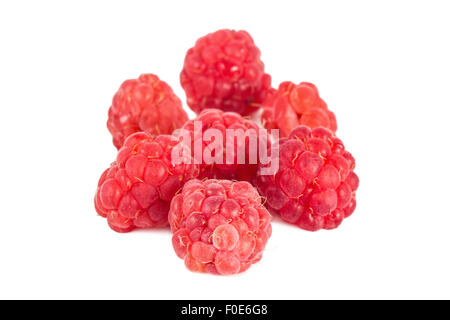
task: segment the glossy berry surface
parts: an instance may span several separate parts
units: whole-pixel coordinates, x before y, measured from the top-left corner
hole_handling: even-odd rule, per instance
[[[287,137],[293,129],[299,125],[305,125],[312,128],[323,127],[327,128],[336,133],[337,128],[336,119],[334,113],[329,110],[326,104],[320,96],[316,86],[310,83],[304,82],[297,85],[291,82],[282,82],[277,90],[270,90],[263,104],[263,111],[261,121],[264,127],[268,129],[280,129],[280,137]]]
[[[181,193],[177,194],[173,199],[170,207],[169,220],[173,234],[172,243],[177,256],[184,260],[186,266],[190,271],[224,275],[229,275],[243,272],[262,258],[262,253],[271,234],[270,214],[262,205],[261,198],[255,188],[246,182],[234,182],[227,180],[217,180],[213,179],[201,181],[194,178],[185,184]]]
[[[341,140],[336,137],[330,130],[323,128],[311,129],[305,126],[297,126],[287,138],[279,139],[279,157],[271,161],[279,160],[279,171],[274,175],[262,175],[258,173],[255,183],[261,195],[267,199],[266,206],[272,212],[281,216],[283,220],[296,225],[305,230],[314,231],[321,229],[333,229],[338,227],[344,219],[352,214],[356,206],[355,193],[359,184],[359,179],[354,172],[355,162],[353,157],[345,148]]]
[[[150,74],[143,74],[138,78],[124,81],[114,96],[108,115],[107,126],[113,137],[113,143],[118,149],[122,146],[125,139],[130,135],[136,132],[143,131],[154,135],[163,134],[171,134],[173,130],[183,125],[188,119],[187,113],[183,110],[181,102],[166,82],[160,80],[156,75]]]
[[[246,115],[254,112],[259,109],[267,91],[271,85],[271,77],[264,72],[264,65],[260,58],[260,52],[250,35],[246,31],[220,30],[198,39],[194,47],[188,50],[180,77],[181,84],[186,93],[187,102],[191,109],[197,113],[206,108],[217,108],[226,111],[231,111]]]
[[[260,127],[254,122],[246,119],[234,112],[227,112],[217,109],[205,109],[196,118],[185,123],[182,129],[189,133],[189,139],[183,139],[190,148],[192,156],[195,157],[200,165],[200,174],[199,178],[209,178],[251,181],[255,176],[260,157],[259,151],[260,147],[265,148],[269,153],[270,141],[266,131],[260,132]],[[215,140],[215,138],[207,138],[208,135],[214,133],[216,130],[221,133],[222,140]],[[236,137],[227,139],[227,131],[231,133],[237,133]],[[221,142],[222,149],[215,148],[217,142]],[[205,154],[211,155],[211,160],[206,159]],[[201,146],[201,152],[198,152],[197,144]],[[247,134],[247,137],[243,137],[240,133]],[[243,158],[239,155],[242,149]],[[195,130],[197,125],[200,130]],[[251,141],[257,142],[251,145]],[[227,157],[230,161],[227,164]]]
[[[171,156],[172,150],[179,142],[167,135],[161,135],[155,138],[148,133],[140,132],[129,136],[118,153],[116,161],[103,173],[99,181],[95,199],[95,205],[97,212],[100,216],[106,217],[109,225],[116,232],[128,232],[136,228],[148,228],[163,227],[168,225],[168,213],[171,201],[176,192],[182,188],[184,182],[198,175],[198,167],[193,164],[180,164],[174,165]]]

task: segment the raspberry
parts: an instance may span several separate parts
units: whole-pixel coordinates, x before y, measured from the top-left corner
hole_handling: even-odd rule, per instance
[[[146,228],[163,227],[168,225],[168,214],[170,202],[177,191],[181,189],[185,181],[198,176],[198,166],[193,164],[186,164],[174,165],[171,161],[171,154],[173,149],[179,142],[171,136],[161,135],[155,138],[148,133],[140,132],[128,137],[125,141],[123,147],[119,150],[116,161],[103,173],[99,181],[95,199],[96,210],[100,216],[106,217],[110,227],[117,232],[128,232],[136,228]]]
[[[260,147],[267,147],[267,154],[271,143],[266,131],[259,132],[260,129],[257,124],[244,118],[238,114],[233,112],[226,112],[216,109],[205,109],[198,115],[196,119],[187,121],[182,128],[189,133],[190,141],[185,141],[200,164],[200,174],[199,178],[209,178],[251,181],[255,176],[260,156],[258,151]],[[210,129],[215,129],[221,132],[223,138],[222,142],[223,150],[220,151],[220,162],[216,160],[216,151],[214,145],[219,142],[213,138],[209,139],[204,138],[208,133]],[[239,137],[227,140],[227,131],[236,133]],[[196,149],[196,143],[201,141],[202,151],[197,154]],[[227,144],[233,143],[233,152],[227,153]],[[208,162],[203,155],[206,153],[214,157]],[[195,132],[195,123],[200,124],[202,130]],[[239,151],[245,148],[245,152],[243,162]],[[239,138],[240,133],[249,135],[243,138]],[[256,145],[251,145],[250,141],[256,142]],[[227,157],[231,159],[227,164]]]
[[[137,79],[133,79],[124,81],[115,95],[108,114],[107,126],[113,137],[113,143],[118,149],[122,146],[125,139],[130,135],[136,132],[143,131],[156,135],[161,134],[171,134],[173,130],[183,125],[189,119],[186,113],[182,108],[181,100],[174,93],[168,84],[160,80],[156,75],[150,74],[143,74]]]
[[[261,195],[267,198],[266,205],[270,211],[280,215],[283,220],[296,225],[305,230],[314,231],[321,229],[333,229],[338,227],[344,219],[352,214],[356,206],[355,193],[360,181],[354,171],[355,161],[352,155],[346,151],[342,142],[329,129],[321,128],[311,129],[305,126],[299,126],[292,131],[288,137],[279,140],[279,157],[271,161],[279,160],[279,171],[274,175],[261,175],[259,170],[255,183]],[[260,169],[265,166],[261,165]]]
[[[244,271],[261,259],[263,250],[271,234],[270,213],[262,206],[261,198],[256,190],[247,182],[234,182],[227,180],[202,180],[192,179],[185,184],[181,193],[177,194],[172,200],[169,213],[169,222],[173,233],[172,242],[177,256],[184,260],[187,268],[192,271],[224,275],[236,274]]]
[[[269,91],[263,104],[262,122],[264,127],[268,129],[280,129],[280,137],[287,137],[292,130],[299,125],[305,125],[312,128],[321,127],[327,128],[334,132],[337,128],[336,119],[334,113],[329,110],[326,104],[320,97],[316,86],[310,83],[303,82],[297,85],[291,82],[282,82],[277,91]]]
[[[264,72],[264,65],[260,58],[260,52],[250,35],[246,31],[220,30],[198,39],[194,47],[188,50],[180,77],[181,84],[186,93],[188,106],[197,113],[206,108],[217,108],[226,111],[233,111],[245,115],[255,112],[259,109],[264,98],[267,89],[271,88],[271,77]]]

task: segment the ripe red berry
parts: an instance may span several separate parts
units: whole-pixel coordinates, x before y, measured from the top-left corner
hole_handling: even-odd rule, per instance
[[[263,104],[262,122],[264,127],[268,129],[280,129],[280,137],[286,137],[297,125],[305,125],[312,128],[323,127],[327,128],[334,132],[337,128],[336,119],[334,113],[329,110],[326,104],[320,97],[316,86],[310,83],[303,82],[297,85],[291,82],[283,82],[276,91],[269,91]]]
[[[244,271],[261,259],[263,250],[271,234],[270,213],[262,206],[261,198],[255,188],[246,182],[234,182],[227,180],[202,180],[192,179],[185,184],[182,191],[174,197],[171,203],[169,215],[169,221],[173,234],[172,241],[175,252],[180,258],[184,259],[186,267],[191,271],[225,275],[236,274]]]
[[[261,195],[267,198],[266,205],[270,211],[280,215],[283,220],[296,225],[305,230],[314,231],[321,229],[333,229],[338,227],[345,218],[351,215],[356,206],[355,193],[360,181],[354,171],[355,161],[352,155],[346,151],[342,142],[329,129],[321,128],[311,129],[305,126],[297,126],[287,138],[279,139],[279,156],[271,161],[279,161],[279,171],[274,175],[263,175],[258,171],[255,183]],[[265,166],[261,164],[260,169]]]
[[[250,35],[246,31],[220,30],[198,39],[194,47],[188,50],[186,55],[183,69],[180,76],[181,84],[186,93],[188,105],[197,113],[206,108],[217,108],[226,111],[233,111],[245,115],[252,113],[260,108],[266,92],[271,87],[271,77],[264,72],[264,65],[260,59],[260,52]]]
[[[269,154],[270,142],[269,136],[265,130],[261,131],[256,123],[246,119],[234,112],[226,112],[216,109],[205,109],[195,119],[187,121],[181,129],[186,131],[189,135],[190,139],[185,143],[190,147],[192,154],[200,164],[200,174],[199,178],[208,178],[238,180],[251,181],[255,176],[261,157],[259,152],[260,148],[266,148],[266,153]],[[209,136],[216,131],[220,132],[223,139],[221,141]],[[214,147],[219,143],[223,148],[220,150]],[[196,125],[200,127],[200,131],[196,131]],[[201,145],[201,151],[196,147]],[[204,155],[211,156],[209,160]],[[237,134],[234,138],[230,135]],[[228,149],[233,152],[227,152]]]
[[[165,134],[171,134],[173,130],[182,126],[189,119],[185,111],[184,111],[180,100],[174,93],[168,84],[160,80],[156,75],[150,74],[143,74],[139,78],[124,81],[115,95],[108,113],[108,117],[107,126],[113,137],[113,143],[118,149],[122,146],[125,139],[130,135],[136,132],[143,131],[154,135]]]
[[[177,191],[181,189],[185,181],[198,176],[198,166],[192,164],[173,164],[171,157],[172,150],[179,143],[173,137],[166,135],[161,135],[155,138],[148,133],[140,132],[128,137],[118,153],[116,161],[103,173],[99,181],[95,199],[95,207],[99,215],[107,218],[109,226],[117,232],[128,232],[136,228],[150,228],[167,226],[170,202]]]

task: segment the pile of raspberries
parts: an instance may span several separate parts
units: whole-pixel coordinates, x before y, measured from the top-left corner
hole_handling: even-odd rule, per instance
[[[124,81],[114,96],[108,114],[107,126],[112,136],[114,145],[118,150],[116,160],[101,174],[95,197],[95,207],[98,214],[106,219],[111,229],[123,233],[139,228],[171,228],[174,251],[190,271],[222,275],[241,273],[260,260],[272,232],[271,215],[276,215],[286,222],[308,231],[336,229],[356,208],[355,194],[360,180],[354,172],[355,160],[335,133],[337,129],[336,117],[319,94],[317,87],[313,83],[284,81],[275,90],[260,58],[260,51],[247,31],[220,30],[200,38],[186,54],[180,80],[187,97],[187,104],[198,116],[194,119],[189,119],[179,99],[168,84],[152,74],[144,74],[137,78]],[[226,140],[228,132],[242,132],[244,138],[240,140],[236,136]],[[210,128],[220,133],[223,139],[210,136]],[[268,157],[262,158],[261,148]],[[194,152],[200,146],[201,153]]]

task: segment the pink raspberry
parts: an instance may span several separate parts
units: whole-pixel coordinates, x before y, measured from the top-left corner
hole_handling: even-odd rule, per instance
[[[184,182],[198,175],[198,166],[191,164],[182,164],[174,165],[171,160],[172,149],[179,143],[173,137],[166,135],[161,135],[155,138],[148,133],[140,132],[129,136],[118,153],[116,161],[101,176],[95,198],[95,204],[96,210],[100,216],[106,217],[110,227],[117,232],[128,232],[136,228],[148,228],[163,227],[168,225],[168,214],[170,202],[177,191],[181,189]]]
[[[198,39],[194,47],[188,50],[186,55],[183,69],[180,76],[181,84],[186,93],[188,106],[197,113],[206,108],[217,108],[226,111],[231,111],[246,115],[257,111],[260,107],[266,92],[271,87],[271,77],[264,72],[264,65],[260,59],[260,52],[250,35],[246,31],[220,30]]]
[[[344,219],[352,214],[356,206],[355,193],[360,181],[354,172],[355,162],[353,157],[345,148],[341,140],[336,137],[330,130],[321,127],[312,130],[305,126],[299,126],[290,133],[289,137],[280,139],[279,144],[279,157],[271,161],[279,160],[279,171],[274,175],[262,175],[258,172],[255,183],[261,195],[267,198],[266,205],[270,211],[280,215],[283,220],[296,225],[305,230],[314,231],[321,229],[333,229],[338,227]]]
[[[260,158],[259,147],[267,147],[266,153],[269,154],[270,140],[266,131],[259,132],[260,129],[257,124],[244,118],[238,114],[233,112],[226,112],[216,109],[205,109],[198,115],[196,119],[187,121],[182,128],[184,130],[189,133],[190,141],[185,142],[190,148],[193,156],[201,163],[200,168],[200,174],[199,178],[209,178],[251,181],[255,176]],[[206,153],[216,155],[214,146],[216,142],[214,138],[210,139],[205,139],[206,134],[213,132],[213,128],[221,133],[223,138],[222,143],[223,149],[220,153],[220,158],[222,163],[213,158],[208,162],[203,155]],[[230,139],[227,140],[227,131],[237,133],[238,138]],[[196,154],[196,143],[200,141],[202,152]],[[233,153],[227,153],[227,143],[232,146]],[[240,150],[244,150],[244,163],[241,163]],[[200,125],[201,130],[197,132],[195,130],[195,123]],[[239,133],[247,134],[249,136],[239,139]],[[232,160],[227,163],[227,157]],[[251,140],[257,144],[250,144]]]
[[[184,111],[180,100],[174,93],[168,84],[160,80],[156,75],[150,74],[143,74],[137,79],[133,79],[124,81],[115,95],[108,114],[107,126],[113,137],[113,143],[118,149],[122,146],[125,139],[130,135],[136,132],[143,131],[154,135],[165,134],[171,134],[173,130],[182,126],[189,119],[185,111]]]
[[[173,234],[172,241],[175,252],[184,261],[187,268],[192,271],[224,275],[229,275],[243,272],[262,258],[263,250],[271,234],[270,213],[262,206],[261,198],[255,188],[246,182],[234,182],[227,180],[209,180],[201,181],[194,178],[185,184],[182,191],[173,198],[170,208],[169,221]]]
[[[312,128],[323,127],[327,128],[334,132],[337,130],[336,119],[334,113],[329,110],[326,104],[320,97],[316,86],[311,83],[302,82],[298,86],[291,82],[282,82],[277,90],[269,91],[263,104],[263,111],[261,119],[264,127],[268,129],[280,129],[280,137],[287,137],[292,130],[299,125],[305,125]]]

